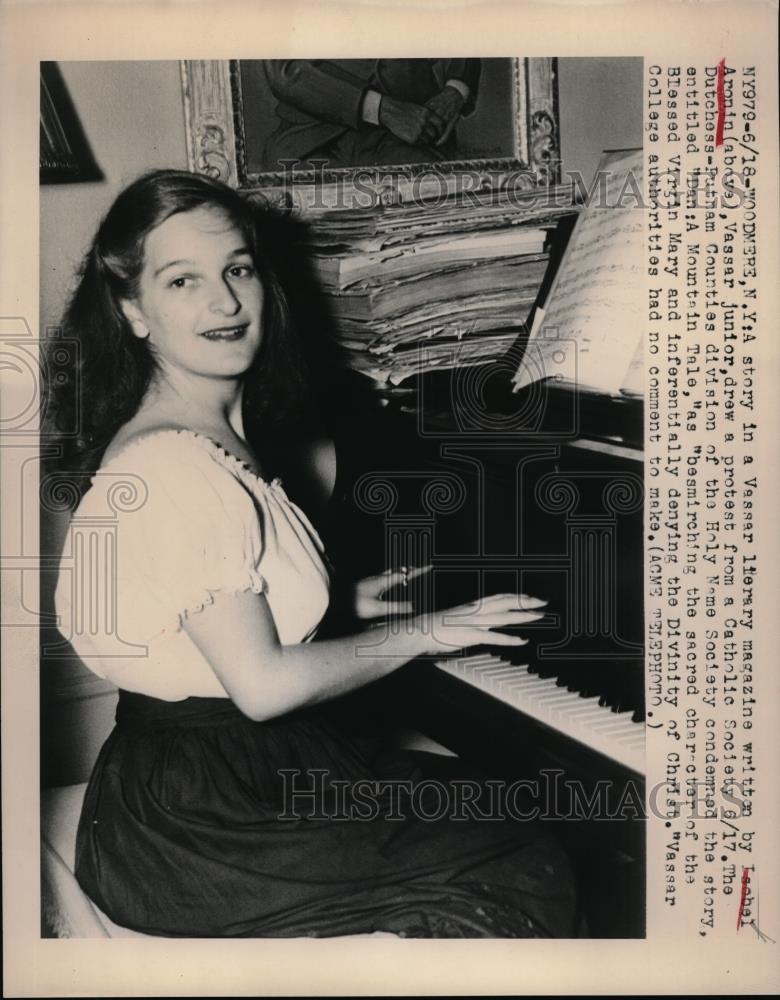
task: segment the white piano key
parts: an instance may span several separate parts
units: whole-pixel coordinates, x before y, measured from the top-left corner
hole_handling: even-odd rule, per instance
[[[571,707],[572,697],[570,693],[565,691],[561,692],[559,688],[558,692],[552,690],[545,698],[545,703],[550,710],[560,713],[561,709],[567,707]]]
[[[606,719],[598,722],[594,725],[594,730],[604,734],[615,734],[623,731],[626,724],[625,720],[618,721]]]
[[[507,691],[534,690],[538,685],[538,679],[533,675],[526,673],[504,681],[502,686]]]
[[[600,708],[599,703],[599,696],[590,696],[586,698],[580,696],[577,699],[578,704],[572,709],[572,718],[576,718],[582,715],[587,714],[596,709]]]
[[[638,732],[628,732],[623,736],[619,737],[620,741],[628,745],[641,746],[644,750],[645,744],[644,726],[640,724],[634,723],[631,730],[636,729],[641,730]]]
[[[471,672],[475,678],[481,680],[489,678],[490,675],[498,669],[497,665],[493,663],[483,663],[475,666]]]
[[[508,665],[501,668],[495,669],[488,677],[489,682],[493,685],[500,683],[503,679],[510,678],[517,676],[517,668],[512,665]]]

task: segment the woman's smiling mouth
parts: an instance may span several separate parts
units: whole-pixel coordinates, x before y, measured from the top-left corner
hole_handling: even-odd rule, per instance
[[[247,329],[249,324],[245,323],[240,325],[228,327],[217,328],[205,331],[200,334],[204,339],[215,341],[234,341],[239,339],[243,336]]]

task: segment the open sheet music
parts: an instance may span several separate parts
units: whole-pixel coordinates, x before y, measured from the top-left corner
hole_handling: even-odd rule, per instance
[[[635,373],[641,372],[642,302],[640,291],[644,221],[639,210],[642,179],[642,150],[618,150],[603,154],[589,202],[579,217],[553,283],[543,313],[534,324],[525,353],[513,381],[516,390],[547,377],[576,383],[581,387],[613,395],[623,390],[641,393],[641,385]]]

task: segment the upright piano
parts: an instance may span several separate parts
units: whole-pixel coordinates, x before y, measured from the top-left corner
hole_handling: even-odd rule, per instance
[[[595,937],[640,937],[644,932],[643,412],[641,399],[587,393],[548,381],[513,395],[506,368],[497,365],[439,373],[419,379],[412,392],[341,394],[345,422],[339,449],[338,505],[328,544],[338,565],[362,576],[389,566],[433,564],[433,571],[409,586],[419,609],[448,607],[489,593],[520,592],[547,599],[544,619],[521,630],[531,641],[524,647],[483,647],[433,661],[415,661],[374,687],[365,703],[395,723],[411,725],[476,765],[488,777],[527,782],[529,810],[553,824],[574,858],[586,907],[588,933]]]

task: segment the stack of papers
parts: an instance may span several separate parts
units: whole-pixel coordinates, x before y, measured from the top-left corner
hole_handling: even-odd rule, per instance
[[[574,212],[570,186],[521,192],[493,190],[452,194],[442,197],[361,208],[307,213],[310,232],[307,242],[311,263],[323,290],[348,364],[379,382],[397,385],[412,376],[436,369],[488,363],[504,355],[526,324],[548,266],[548,239],[560,216]]]

